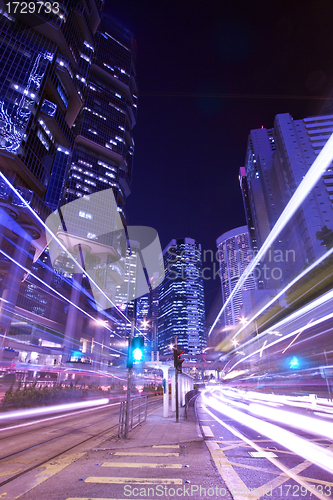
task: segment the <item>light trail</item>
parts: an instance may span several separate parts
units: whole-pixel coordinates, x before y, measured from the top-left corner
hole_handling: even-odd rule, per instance
[[[88,412],[100,409],[103,406],[103,407],[114,406],[119,404],[119,402],[117,403],[111,403],[91,408],[81,410],[66,414],[42,419],[34,421],[7,427],[0,429],[0,432],[17,429],[20,428],[50,421],[55,420],[62,418],[66,418],[66,417]],[[68,405],[64,405],[62,406],[66,406]],[[64,411],[66,411],[65,408]]]
[[[304,270],[295,278],[273,298],[267,303],[255,314],[247,321],[247,324],[242,326],[234,335],[233,339],[237,337],[243,330],[259,316],[264,312],[272,305],[289,289],[308,273],[316,267],[333,253],[333,247],[308,267]]]
[[[301,204],[305,199],[331,163],[333,159],[333,134],[332,134],[313,163],[311,167],[296,190],[283,211],[257,254],[248,265],[243,273],[240,277],[235,287],[221,309],[209,331],[208,336],[210,335],[224,310],[240,289],[243,284],[259,262],[264,256],[266,252],[284,228]]]
[[[265,350],[296,334],[301,330],[305,330],[309,328],[317,325],[323,322],[333,318],[333,313],[331,313],[319,319],[308,325],[303,326],[300,328],[276,340],[265,346],[264,350]],[[254,355],[259,353],[261,348],[251,353],[247,356],[238,361],[233,365],[232,366],[229,371],[233,369],[240,363],[241,363],[247,359],[248,359]]]
[[[15,194],[21,201],[25,207],[31,212],[34,217],[51,236],[65,252],[69,259],[73,261],[76,266],[80,269],[83,274],[86,274],[86,272],[79,262],[75,260],[68,250],[52,231],[48,227],[38,215],[26,201],[19,192],[10,182],[0,170],[0,176]],[[130,326],[131,322],[127,317],[111,300],[97,284],[92,278],[91,282],[97,289],[117,311]],[[140,330],[135,327],[136,330],[141,334]]]
[[[99,320],[90,315],[90,314],[76,304],[75,304],[66,297],[62,295],[62,294],[46,283],[40,278],[33,273],[29,272],[30,275],[48,288],[53,292],[60,296],[61,298],[78,309],[81,312],[88,317],[94,321],[98,323]],[[5,257],[9,259],[13,262],[23,270],[28,271],[25,267],[17,262],[10,256],[7,253],[0,249],[0,253],[2,253]],[[110,350],[114,351],[118,353],[123,354],[122,352],[104,345],[104,347]],[[104,328],[105,328],[111,332],[111,333],[116,334],[119,338],[123,338],[123,337],[105,326]],[[3,335],[0,335],[1,336],[3,337]]]
[[[298,430],[308,432],[308,433],[324,437],[333,440],[333,427],[331,422],[327,422],[321,419],[303,415],[293,412],[275,408],[269,408],[263,404],[251,403],[248,408],[251,413],[257,416],[261,417],[293,427]]]
[[[101,398],[103,399],[93,400],[83,402],[67,404],[59,405],[55,405],[47,407],[26,410],[22,410],[10,412],[0,415],[0,423],[7,420],[29,418],[36,416],[46,415],[52,413],[57,413],[69,410],[73,410],[95,406],[105,405],[109,403],[109,398]]]
[[[328,301],[333,299],[333,289],[308,304],[301,309],[296,311],[286,318],[277,323],[272,327],[259,334],[256,338],[249,341],[242,345],[243,348],[251,344],[270,332],[271,328],[278,329],[285,324],[295,320],[302,316],[306,313],[323,304]],[[290,333],[280,337],[277,339],[255,351],[246,356],[234,364],[229,370],[231,370],[240,363],[254,355],[260,352],[261,349],[264,350],[281,342],[294,335],[299,334],[302,330],[306,330],[311,327],[319,324],[327,320],[332,319],[333,313],[329,314],[309,323],[306,325],[302,325],[301,327]]]
[[[282,352],[283,355],[292,344],[293,346],[293,344],[301,334],[304,330],[305,329],[302,329],[289,344]],[[310,325],[313,321],[313,319],[311,319],[306,326]]]
[[[218,401],[211,396],[207,396],[207,391],[202,394],[204,404],[227,416],[231,419],[236,421],[262,434],[302,457],[317,465],[324,470],[332,474],[333,472],[333,454],[331,450],[326,449],[299,436],[291,432],[279,427],[274,424],[267,422],[232,408],[223,403]],[[223,425],[225,424],[210,411],[206,407],[206,410],[212,417]]]

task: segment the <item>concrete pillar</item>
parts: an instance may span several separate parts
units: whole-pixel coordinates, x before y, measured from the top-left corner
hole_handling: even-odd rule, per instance
[[[105,337],[104,339],[105,333],[105,328],[102,320],[95,323],[94,332],[94,345],[92,359],[93,357],[93,366],[94,370],[100,370],[104,367],[102,361],[105,354],[104,349]]]
[[[175,379],[175,370],[172,370],[171,375],[171,411],[174,412],[176,411],[176,398]]]
[[[77,321],[78,315],[77,305],[79,305],[83,276],[82,272],[79,268],[75,268],[73,276],[73,285],[71,291],[70,301],[72,302],[69,307],[65,329],[63,349],[64,355],[63,361],[65,362],[69,361],[71,352],[75,349],[75,338],[78,327]],[[90,252],[90,247],[83,245],[77,245],[75,249],[78,255],[78,263],[79,261],[84,269],[86,255]]]
[[[182,394],[181,405],[184,406],[185,406],[185,395],[187,391],[186,390],[187,381],[187,377],[182,376]]]
[[[63,346],[64,352],[64,357],[63,361],[65,362],[69,361],[71,353],[74,349],[74,342],[76,330],[77,308],[74,306],[79,304],[79,299],[81,291],[82,279],[82,273],[75,273],[73,276],[73,283],[71,291],[70,300],[73,303],[69,305],[64,336],[64,342]]]
[[[182,375],[180,374],[178,374],[178,401],[180,408],[182,405]]]
[[[167,366],[161,366],[161,368],[163,372],[163,379],[164,383],[162,384],[165,389],[164,388],[163,395],[163,417],[167,418],[168,417],[169,403],[169,390],[168,377],[168,373],[169,367]]]
[[[6,340],[10,327],[18,296],[22,280],[24,275],[24,271],[19,265],[26,266],[30,245],[33,237],[27,232],[25,232],[24,237],[19,235],[13,257],[14,261],[11,262],[1,298],[0,305],[0,328],[1,342],[0,359],[4,358],[3,357]]]

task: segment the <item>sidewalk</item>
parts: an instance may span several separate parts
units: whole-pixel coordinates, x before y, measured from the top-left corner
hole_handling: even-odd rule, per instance
[[[54,476],[49,474],[47,480],[22,496],[22,500],[89,500],[94,499],[117,500],[133,500],[137,498],[153,500],[175,498],[190,498],[194,500],[223,497],[223,500],[231,500],[231,496],[215,466],[195,418],[195,411],[193,405],[189,408],[187,420],[185,419],[184,408],[180,409],[179,422],[176,422],[174,412],[164,419],[162,406],[147,416],[147,420],[129,432],[128,440],[112,437],[96,443],[94,447],[82,449],[82,453],[62,458],[69,463],[64,468],[53,459],[52,465],[57,471]],[[56,468],[60,466],[61,471]]]
[[[116,440],[112,439],[112,448],[126,448],[136,446],[150,446],[180,444],[184,442],[195,441],[203,442],[203,440],[199,425],[196,421],[195,414],[195,410],[193,405],[190,406],[186,420],[185,415],[185,407],[179,408],[179,421],[176,422],[175,412],[169,411],[169,416],[166,418],[163,417],[163,408],[161,407],[147,416],[147,420],[130,431],[127,440],[123,439]]]

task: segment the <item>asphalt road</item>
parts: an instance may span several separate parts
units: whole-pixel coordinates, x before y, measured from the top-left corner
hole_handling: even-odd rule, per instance
[[[197,410],[201,427],[215,463],[221,475],[235,499],[246,498],[287,498],[322,499],[333,498],[333,446],[332,442],[333,430],[332,416],[333,408],[329,402],[303,398],[292,398],[243,392],[235,390],[230,391],[216,387],[207,390],[200,399]]]

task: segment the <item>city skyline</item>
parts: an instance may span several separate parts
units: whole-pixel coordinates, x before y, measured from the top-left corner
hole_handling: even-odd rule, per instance
[[[244,166],[248,135],[251,129],[272,127],[275,114],[289,112],[295,120],[320,113],[325,101],[320,99],[329,96],[332,89],[333,63],[333,39],[327,20],[333,14],[331,5],[319,1],[315,6],[296,1],[292,4],[276,5],[261,2],[255,7],[250,2],[240,2],[236,5],[209,4],[201,2],[163,5],[148,1],[143,4],[123,0],[104,7],[135,33],[138,47],[138,66],[139,114],[135,133],[136,151],[134,177],[135,192],[128,198],[128,212],[131,224],[146,224],[158,230],[163,248],[172,238],[188,236],[199,240],[203,249],[214,251],[216,239],[223,233],[246,223],[238,178],[239,168]],[[220,284],[218,280],[206,280],[205,293],[208,305],[212,302]]]

